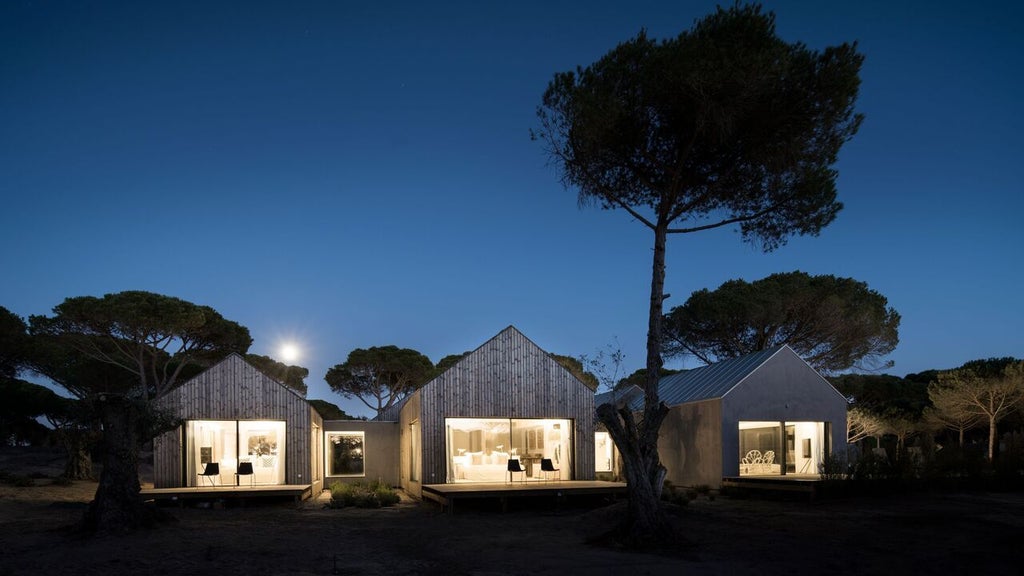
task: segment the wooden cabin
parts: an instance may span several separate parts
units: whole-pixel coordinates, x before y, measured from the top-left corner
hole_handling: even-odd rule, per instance
[[[452,483],[503,482],[508,478],[508,460],[520,460],[523,472],[515,475],[516,480],[538,480],[552,474],[563,480],[592,480],[594,476],[594,392],[513,326],[509,326],[408,397],[396,410],[400,437],[399,469],[401,486],[410,495],[421,497],[423,485]],[[550,460],[558,472],[545,472],[540,468],[543,459]]]
[[[158,401],[158,406],[171,412],[184,421],[178,428],[154,438],[154,488],[172,488],[205,485],[218,486],[250,485],[261,486],[310,485],[314,495],[323,488],[323,419],[301,394],[261,372],[237,354],[231,355],[172,391]],[[217,464],[217,474],[205,474],[213,463]]]

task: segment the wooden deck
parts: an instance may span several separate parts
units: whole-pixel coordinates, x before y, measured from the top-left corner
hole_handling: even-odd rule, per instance
[[[437,502],[450,513],[454,512],[455,501],[469,499],[500,499],[504,511],[509,498],[558,498],[575,496],[602,495],[617,497],[626,493],[626,483],[599,481],[528,481],[508,483],[483,483],[469,482],[423,485],[422,490],[423,498]]]
[[[148,488],[140,490],[140,495],[144,501],[176,501],[180,503],[187,500],[244,499],[250,499],[280,497],[290,497],[297,503],[312,497],[312,484],[300,485],[233,486],[235,485],[219,486],[163,488]]]
[[[819,475],[799,474],[788,474],[784,475],[752,475],[722,478],[722,488],[736,490],[744,492],[765,493],[779,493],[802,494],[813,499],[821,482]]]

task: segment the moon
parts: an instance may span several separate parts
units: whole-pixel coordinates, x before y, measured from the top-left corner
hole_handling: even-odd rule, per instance
[[[299,348],[293,343],[284,343],[281,347],[279,352],[283,360],[290,363],[296,361],[300,356]]]

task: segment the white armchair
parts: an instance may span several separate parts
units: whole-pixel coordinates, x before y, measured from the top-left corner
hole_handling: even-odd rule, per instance
[[[743,463],[742,471],[746,473],[750,473],[752,469],[759,469],[763,459],[762,453],[758,450],[750,450],[741,460],[742,465]]]

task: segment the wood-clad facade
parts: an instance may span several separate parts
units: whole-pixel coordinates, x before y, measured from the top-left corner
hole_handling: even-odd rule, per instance
[[[569,431],[558,430],[560,441],[571,447],[572,454],[560,461],[572,464],[569,469],[561,470],[562,480],[592,480],[594,476],[594,392],[514,327],[510,326],[501,332],[410,396],[401,408],[399,422],[401,438],[400,471],[402,488],[419,497],[422,484],[442,484],[451,477],[452,452],[445,443],[449,419],[506,419],[510,422],[527,422],[551,419],[569,423]]]
[[[154,438],[154,485],[157,489],[197,485],[196,471],[206,460],[215,461],[218,453],[230,455],[231,469],[223,471],[221,477],[234,482],[235,463],[258,457],[257,474],[261,472],[260,465],[274,466],[279,475],[274,477],[273,483],[293,485],[311,485],[313,494],[319,493],[323,483],[323,463],[322,459],[323,419],[300,394],[261,372],[235,353],[185,383],[161,399],[158,405],[185,421],[180,427]],[[261,427],[263,422],[276,429],[279,425],[284,434],[278,447],[279,435],[276,431],[257,437],[268,445],[265,457],[249,456],[264,453],[252,435],[260,432],[253,431],[245,435],[234,432],[214,441],[199,441],[189,437],[197,422],[223,423],[234,422],[236,430]],[[215,450],[213,457],[204,452],[200,463],[195,455],[201,450]],[[235,453],[231,454],[230,441],[235,443]],[[199,446],[207,443],[216,445],[210,448]]]

